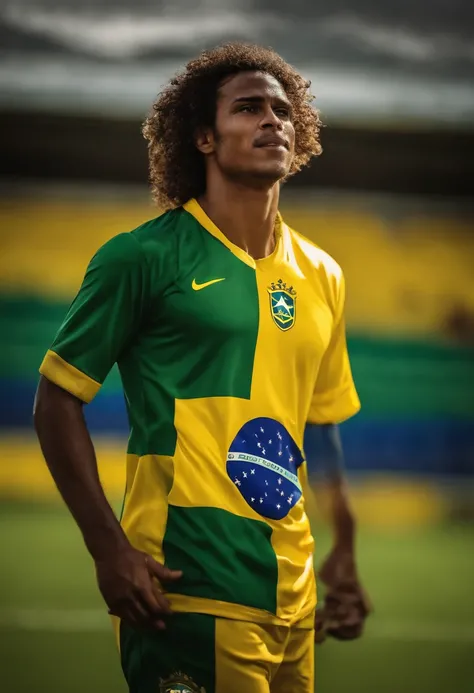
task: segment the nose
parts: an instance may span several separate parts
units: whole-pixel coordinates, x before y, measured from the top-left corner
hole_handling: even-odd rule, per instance
[[[283,127],[282,122],[272,109],[271,105],[268,104],[265,108],[263,116],[259,126],[263,129],[274,128],[281,130]]]

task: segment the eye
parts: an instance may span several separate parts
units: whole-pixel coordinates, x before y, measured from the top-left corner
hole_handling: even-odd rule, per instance
[[[257,112],[258,108],[258,106],[254,104],[245,104],[239,108],[239,112],[246,112],[253,113]]]
[[[279,107],[273,110],[278,117],[282,118],[286,118],[284,119],[290,118],[290,109],[286,107]]]

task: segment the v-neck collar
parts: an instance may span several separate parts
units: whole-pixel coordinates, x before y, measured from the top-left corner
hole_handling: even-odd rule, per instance
[[[271,254],[263,258],[256,260],[241,248],[230,241],[207,215],[194,197],[182,206],[183,208],[197,220],[201,226],[224,245],[240,260],[254,269],[259,268],[265,268],[270,265],[278,266],[284,258],[286,241],[288,230],[279,212],[275,223],[275,231],[276,241],[274,250]]]

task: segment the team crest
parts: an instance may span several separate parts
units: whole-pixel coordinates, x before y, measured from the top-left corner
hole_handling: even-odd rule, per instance
[[[167,680],[160,679],[160,693],[206,693],[205,689],[196,685],[190,677],[180,672],[176,672],[166,679]]]
[[[270,307],[273,320],[278,327],[284,332],[294,326],[296,315],[296,292],[292,286],[287,287],[285,282],[280,279],[276,283],[272,283],[268,289],[270,297]]]

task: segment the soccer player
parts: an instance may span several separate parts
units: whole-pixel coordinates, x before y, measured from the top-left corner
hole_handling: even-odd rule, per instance
[[[167,213],[108,241],[91,260],[82,285],[44,361],[35,406],[35,426],[50,471],[81,532],[95,564],[99,588],[117,624],[123,670],[131,693],[193,693],[312,693],[316,597],[312,538],[302,494],[307,475],[302,443],[306,425],[311,424],[322,455],[332,462],[335,544],[322,572],[336,602],[331,625],[333,635],[350,638],[360,634],[365,614],[359,585],[354,560],[354,527],[339,469],[339,444],[335,426],[360,409],[346,350],[344,319],[344,283],[340,267],[325,252],[288,227],[278,212],[280,185],[320,152],[318,112],[312,108],[308,83],[272,50],[232,43],[200,54],[160,93],[143,128],[149,144],[150,174],[156,201]],[[93,445],[83,416],[83,405],[92,400],[115,362],[120,370],[130,423],[125,495],[120,524],[107,501],[99,480]],[[343,609],[343,590],[352,595],[351,608]]]

